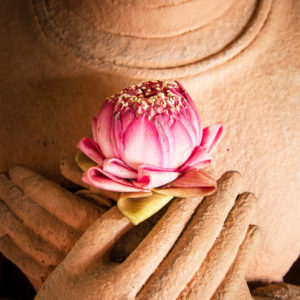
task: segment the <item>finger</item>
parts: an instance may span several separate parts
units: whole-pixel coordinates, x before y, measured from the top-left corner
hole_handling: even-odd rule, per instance
[[[239,196],[234,207],[231,211],[227,218],[223,228],[219,236],[211,249],[208,253],[199,270],[194,275],[192,280],[188,283],[186,287],[180,295],[179,299],[210,299],[213,294],[224,278],[224,276],[227,272],[232,264],[237,254],[239,247],[243,240],[247,231],[248,226],[254,214],[256,201],[254,195],[249,193],[245,193]]]
[[[100,213],[96,206],[81,199],[75,195],[37,173],[23,166],[15,166],[9,170],[9,174],[13,182],[23,190],[26,195],[60,220],[73,227],[79,230],[84,231],[99,217]]]
[[[60,167],[62,175],[67,179],[76,184],[80,186],[90,190],[97,194],[101,195],[106,198],[116,200],[116,201],[119,199],[120,193],[106,190],[99,189],[91,186],[85,183],[81,180],[83,173],[82,171],[77,164],[73,159],[65,159],[61,161]]]
[[[87,189],[83,190],[80,190],[75,194],[82,198],[95,204],[99,207],[104,209],[105,210],[109,209],[110,208],[114,205],[115,205],[115,202],[111,200],[98,195],[91,191]],[[104,211],[103,212],[104,214]]]
[[[2,252],[4,256],[14,263],[15,265],[19,267],[24,274],[32,279],[41,283],[43,282],[53,269],[53,267],[44,266],[40,264],[29,256],[23,253],[21,249],[11,240],[9,236],[5,235],[0,240],[0,252]]]
[[[80,233],[68,225],[61,222],[54,216],[50,214],[44,209],[30,199],[16,186],[9,179],[5,174],[0,174],[0,197],[16,216],[20,218],[24,223],[38,235],[42,237],[46,241],[65,253],[67,253],[71,247],[80,236]]]
[[[172,246],[174,242],[180,234],[196,208],[203,198],[195,198],[183,199],[181,200],[177,198],[171,204],[166,212],[151,232],[148,234],[146,239],[153,240],[153,242],[148,249],[143,245],[144,241],[142,241],[135,251],[120,265],[109,268],[110,272],[100,267],[94,269],[94,273],[96,277],[102,279],[102,281],[98,283],[106,285],[102,292],[103,299],[134,299],[137,292],[149,276],[149,273],[152,272],[167,253]],[[160,235],[162,235],[165,240],[165,247],[158,245],[154,246],[154,244],[160,243]],[[143,255],[151,258],[151,264],[144,260]],[[76,244],[70,253],[78,245]],[[103,278],[103,272],[105,272],[105,276]],[[89,239],[84,242],[87,243]]]
[[[36,260],[41,264],[47,266],[51,265],[56,266],[63,259],[63,255],[49,244],[36,235],[23,224],[9,209],[1,200],[0,203],[0,215],[1,223],[0,225],[4,231],[8,234],[14,243],[26,254],[30,256]]]
[[[253,253],[258,243],[260,235],[260,229],[256,226],[250,226],[247,233],[245,238],[239,249],[237,256],[233,264],[230,268],[221,284],[213,295],[212,300],[225,300],[238,299],[237,296],[238,291],[240,290],[244,282],[249,263]]]
[[[147,236],[123,263],[118,267],[116,272],[118,275],[118,284],[122,286],[120,298],[126,295],[126,297],[134,297],[149,277],[155,270],[172,247],[191,217],[197,207],[202,200],[202,197],[197,197],[195,198],[185,198],[183,199],[175,198],[164,215]],[[129,273],[131,277],[127,277]]]
[[[60,168],[61,172],[64,177],[74,183],[82,187],[87,188],[88,188],[88,185],[81,180],[83,172],[79,167],[75,161],[74,159],[67,158],[62,160],[61,159]]]
[[[187,227],[182,236],[166,259],[165,259],[145,285],[138,296],[138,299],[175,299],[186,285],[192,278],[193,275],[199,268],[206,255],[220,233],[224,225],[224,221],[233,205],[240,189],[242,180],[240,174],[236,172],[226,172],[218,181],[218,187],[216,192],[212,195],[206,198],[197,211],[191,222]],[[160,242],[160,245],[164,245],[164,242]]]
[[[102,257],[122,235],[135,226],[123,215],[116,206],[114,206],[100,217],[82,236],[74,246],[64,261],[64,266],[66,270],[74,274],[83,270],[81,269],[87,269],[91,266],[94,267],[100,263]]]

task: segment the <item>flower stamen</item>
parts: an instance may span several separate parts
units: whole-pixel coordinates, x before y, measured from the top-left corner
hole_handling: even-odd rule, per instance
[[[157,80],[158,81],[149,81],[142,84],[138,84],[128,88],[126,88],[119,93],[107,98],[106,101],[114,103],[114,112],[122,112],[131,109],[135,114],[135,116],[144,115],[150,120],[157,115],[165,114],[171,116],[176,115],[177,113],[186,109],[186,103],[188,100],[180,94],[180,88],[176,82],[161,81]]]

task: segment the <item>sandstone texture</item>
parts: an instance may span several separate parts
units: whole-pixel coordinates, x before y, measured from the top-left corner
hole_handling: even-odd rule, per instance
[[[281,280],[299,254],[300,244],[300,208],[299,204],[300,184],[300,158],[298,154],[300,146],[299,55],[300,2],[296,0],[226,1],[212,1],[203,12],[198,6],[205,1],[156,0],[151,1],[103,1],[100,8],[97,1],[30,1],[4,0],[0,13],[0,98],[0,171],[5,172],[15,164],[24,164],[55,181],[66,184],[59,172],[59,163],[62,158],[74,156],[76,144],[81,137],[91,134],[91,118],[98,110],[104,98],[134,83],[148,79],[178,79],[190,93],[196,103],[205,126],[218,121],[224,123],[226,134],[216,153],[210,171],[217,177],[231,169],[240,171],[246,180],[245,190],[255,193],[258,199],[257,210],[253,222],[262,228],[262,235],[258,252],[247,273],[247,280]],[[135,16],[131,19],[123,18],[126,11]],[[105,17],[102,22],[98,22],[101,16]]]

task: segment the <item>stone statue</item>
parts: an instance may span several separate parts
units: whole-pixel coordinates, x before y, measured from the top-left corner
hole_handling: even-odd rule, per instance
[[[242,296],[251,299],[249,291],[245,286],[245,276],[248,264],[258,241],[259,233],[257,226],[249,225],[255,212],[256,200],[253,194],[245,193],[238,195],[242,188],[241,174],[234,172],[227,172],[219,179],[217,192],[203,201],[201,197],[174,200],[147,236],[143,222],[138,230],[142,237],[136,237],[136,232],[129,231],[133,226],[127,218],[122,215],[116,206],[109,209],[104,209],[84,200],[69,192],[35,172],[24,167],[17,166],[9,170],[10,179],[2,173],[0,180],[0,195],[4,202],[0,202],[0,210],[4,235],[0,241],[1,251],[25,273],[38,291],[36,299],[100,299],[145,299],[196,299],[201,295],[201,299],[219,299],[224,296],[233,299]],[[133,248],[121,264],[112,260],[113,255],[108,251],[118,239],[128,231],[127,241]],[[65,161],[62,170],[76,178],[76,173],[68,173],[70,168],[76,169]],[[43,285],[44,280],[57,265],[58,266]],[[123,254],[126,249],[125,245],[120,244]],[[70,251],[74,243],[82,234],[80,239]]]
[[[4,0],[1,12],[1,98],[1,130],[0,169],[3,173],[16,164],[24,164],[41,173],[60,184],[68,184],[59,173],[59,162],[63,157],[74,156],[76,144],[79,138],[90,133],[90,120],[104,98],[135,82],[147,79],[178,79],[190,92],[197,105],[203,120],[208,124],[219,120],[223,122],[226,132],[223,142],[215,156],[215,164],[209,169],[216,178],[229,169],[240,170],[246,179],[244,189],[255,193],[259,200],[253,222],[261,227],[262,237],[258,245],[258,252],[245,276],[249,280],[280,281],[298,255],[300,247],[300,233],[298,195],[300,191],[299,176],[299,157],[296,153],[300,146],[299,93],[299,41],[298,34],[300,4],[295,0],[209,1],[156,0],[152,1],[72,1],[62,0],[13,2]],[[96,218],[104,212],[89,204],[83,204],[91,213],[79,228],[67,222],[70,227],[60,230],[68,241],[60,244],[60,255],[53,250],[43,272],[34,272],[46,277],[51,271],[65,256],[79,237]],[[33,239],[26,240],[26,234],[20,229],[18,237],[4,235],[1,239],[1,252],[9,257],[9,243],[23,242],[29,246]],[[58,248],[60,236],[55,228],[63,228],[51,217],[43,235],[58,240],[53,249]],[[31,281],[37,288],[41,286],[41,277],[35,278],[28,274]],[[5,207],[0,209],[7,218],[17,218]],[[46,240],[38,255],[47,255]],[[47,195],[40,190],[37,199],[44,198],[48,204]],[[10,208],[23,223],[25,217]],[[50,212],[56,216],[59,210],[55,205]],[[11,203],[19,197],[16,191]],[[34,223],[33,213],[28,219]],[[64,264],[56,272],[64,270]],[[19,200],[17,207],[22,211]]]

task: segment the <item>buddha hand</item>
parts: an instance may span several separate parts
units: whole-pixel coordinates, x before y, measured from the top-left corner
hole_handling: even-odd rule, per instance
[[[27,168],[20,166],[15,166],[9,170],[9,178],[5,173],[0,174],[0,251],[9,259],[21,269],[31,282],[36,290],[40,288],[46,278],[55,267],[61,262],[77,240],[82,234],[105,210],[86,201],[33,171]]]
[[[251,298],[249,291],[245,286],[245,274],[252,251],[257,243],[258,231],[256,226],[249,226],[255,209],[256,198],[250,193],[238,194],[241,189],[241,176],[235,172],[226,172],[218,182],[218,189],[213,195],[206,197],[201,204],[202,198],[192,198],[176,199],[172,202],[167,211],[150,232],[130,255],[121,263],[114,263],[108,260],[108,252],[120,237],[132,228],[132,224],[120,212],[115,205],[92,224],[76,243],[67,256],[50,275],[36,296],[35,300],[94,299],[243,299]],[[244,292],[242,298],[239,293],[241,290]]]

